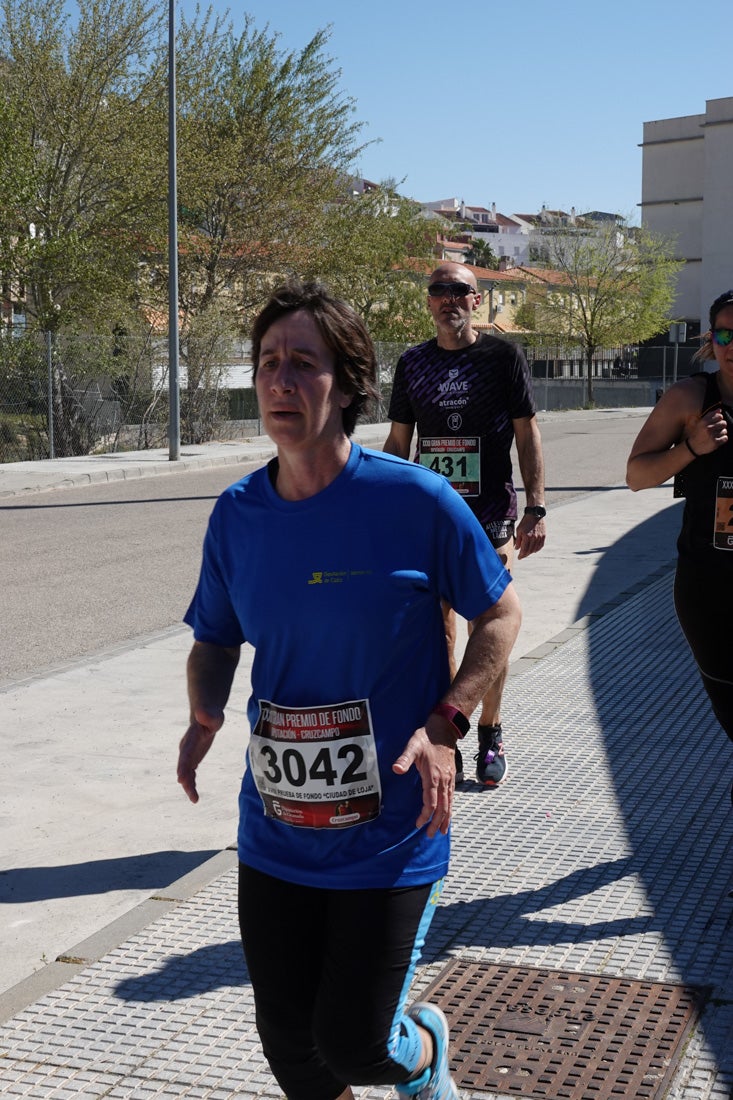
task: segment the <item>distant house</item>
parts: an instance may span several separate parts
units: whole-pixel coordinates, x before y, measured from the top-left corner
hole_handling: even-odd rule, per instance
[[[482,304],[476,312],[474,326],[477,330],[490,332],[497,335],[510,335],[521,331],[515,321],[516,312],[526,300],[528,279],[523,268],[510,266],[496,271],[479,268],[472,268],[476,274],[479,287],[483,294]]]
[[[442,220],[446,227],[441,235],[441,258],[461,261],[461,254],[468,255],[470,248],[463,252],[460,245],[468,239],[481,239],[488,242],[497,258],[510,262],[517,266],[546,265],[550,262],[552,249],[548,238],[591,234],[610,223],[623,225],[624,221],[619,215],[601,211],[578,214],[573,206],[569,211],[550,209],[544,204],[538,213],[514,213],[507,215],[497,211],[495,202],[489,207],[466,204],[463,200],[453,197],[419,204],[427,217]]]
[[[436,249],[435,247],[436,258],[441,261],[449,261],[463,264],[471,250],[470,242],[468,239],[460,240],[454,240],[438,232],[436,239]]]

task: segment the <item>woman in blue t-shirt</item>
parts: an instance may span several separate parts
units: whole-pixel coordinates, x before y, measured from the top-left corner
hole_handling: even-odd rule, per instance
[[[263,425],[277,447],[277,458],[224,491],[214,509],[208,526],[199,583],[186,617],[196,637],[187,667],[191,722],[181,742],[177,777],[192,802],[199,801],[195,774],[222,723],[242,643],[254,645],[248,757],[240,794],[239,855],[239,914],[245,956],[254,991],[258,1031],[270,1066],[288,1100],[352,1100],[351,1085],[395,1085],[399,1094],[427,1100],[452,1100],[457,1094],[448,1069],[448,1025],[440,1010],[428,1004],[406,1005],[409,986],[447,868],[456,740],[469,729],[469,717],[508,656],[519,626],[519,605],[508,574],[467,506],[440,475],[394,457],[363,449],[349,439],[361,410],[375,391],[376,365],[372,342],[359,316],[317,284],[291,284],[277,290],[254,323],[252,337],[255,384]],[[441,598],[475,623],[461,666],[451,684],[442,622]]]

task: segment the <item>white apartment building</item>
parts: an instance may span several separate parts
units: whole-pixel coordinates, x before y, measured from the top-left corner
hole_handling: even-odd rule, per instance
[[[550,236],[555,242],[572,239],[579,234],[593,233],[597,227],[613,222],[622,223],[618,215],[594,211],[579,216],[573,206],[569,213],[561,210],[549,210],[544,204],[538,214],[500,214],[493,202],[490,208],[465,204],[463,200],[452,197],[420,204],[424,213],[429,218],[442,219],[446,222],[460,221],[464,227],[461,231],[461,237],[468,236],[488,242],[497,258],[516,266],[526,266],[534,263],[547,264],[551,258]]]
[[[733,286],[733,218],[732,214],[733,144],[733,101],[733,97],[706,101],[706,113],[643,123],[642,222],[650,231],[676,238],[676,254],[686,262],[679,275],[673,315],[706,328],[709,304],[721,293]]]
[[[489,208],[481,206],[471,206],[455,197],[420,204],[427,217],[441,218],[449,222],[458,219],[471,225],[470,236],[488,242],[497,258],[506,259],[516,266],[528,263],[531,228],[514,216],[510,217],[497,212],[495,202]]]

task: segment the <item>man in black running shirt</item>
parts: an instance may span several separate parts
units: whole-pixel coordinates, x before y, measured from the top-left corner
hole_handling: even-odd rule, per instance
[[[443,263],[430,275],[427,301],[436,327],[436,337],[403,353],[397,365],[389,411],[391,428],[383,450],[408,460],[414,430],[417,425],[416,460],[447,477],[473,510],[507,569],[511,569],[515,550],[520,560],[542,549],[545,540],[544,463],[529,370],[521,349],[508,341],[474,331],[471,318],[482,300],[472,269],[456,263]],[[484,696],[478,728],[477,779],[488,787],[498,786],[508,775],[501,723],[501,702],[508,665]],[[522,517],[517,523],[517,499],[512,479],[511,448],[514,440],[527,503]],[[444,606],[446,633],[452,670],[456,633],[455,612]],[[457,778],[462,778],[462,762],[457,755]]]

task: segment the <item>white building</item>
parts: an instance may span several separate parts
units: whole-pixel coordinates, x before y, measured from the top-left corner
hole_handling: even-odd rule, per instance
[[[426,216],[440,218],[449,222],[458,220],[472,227],[467,232],[467,236],[486,241],[498,259],[506,259],[516,266],[528,263],[529,257],[529,241],[531,228],[514,216],[510,217],[497,212],[495,202],[490,208],[469,205],[455,197],[420,204]]]
[[[572,240],[579,235],[591,234],[612,221],[622,226],[623,220],[617,215],[596,211],[579,216],[573,206],[569,213],[562,210],[550,210],[544,204],[538,214],[517,214],[505,215],[497,212],[495,202],[489,207],[469,205],[455,197],[420,204],[426,217],[440,219],[448,223],[461,222],[460,236],[484,240],[489,243],[496,257],[516,266],[524,266],[534,263],[547,264],[551,261],[552,245]]]
[[[733,286],[733,218],[731,214],[731,180],[733,176],[733,98],[707,100],[704,114],[647,122],[643,127],[642,200],[642,222],[648,230],[676,239],[676,255],[686,263],[679,275],[673,315],[706,328],[709,305],[718,295]]]

